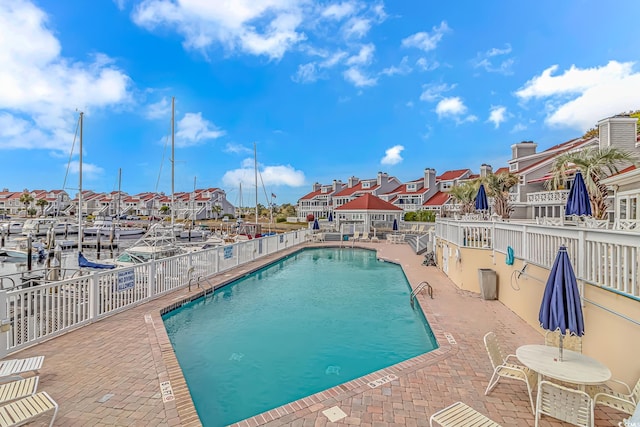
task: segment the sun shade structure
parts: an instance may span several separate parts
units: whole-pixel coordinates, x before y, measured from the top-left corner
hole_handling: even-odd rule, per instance
[[[315,230],[319,230],[320,228],[317,218],[316,220],[315,218],[313,224],[312,229]]]
[[[328,222],[333,222],[333,217],[332,212],[330,212],[328,218]]]
[[[550,275],[547,281],[542,300],[539,315],[540,324],[545,330],[554,331],[558,330],[560,334],[559,349],[559,360],[562,361],[563,344],[562,340],[564,335],[569,334],[579,336],[584,335],[584,321],[577,281],[565,246],[561,246],[552,267]]]
[[[393,226],[392,227],[393,231],[398,231],[398,224],[397,219],[394,218],[393,222]]]
[[[489,210],[487,195],[483,184],[481,184],[475,199],[475,209],[478,210]]]
[[[565,215],[590,216],[592,215],[592,211],[588,192],[583,178],[579,170],[577,171],[575,176],[573,185],[568,195],[565,210]]]

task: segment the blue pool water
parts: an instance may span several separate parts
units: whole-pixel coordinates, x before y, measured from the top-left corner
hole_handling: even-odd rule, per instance
[[[205,426],[221,426],[230,424],[435,349],[437,343],[418,305],[413,310],[409,302],[410,288],[400,266],[376,260],[376,252],[358,249],[323,248],[304,250],[241,279],[217,291],[214,295],[193,302],[164,316],[164,323],[191,393],[199,417]]]

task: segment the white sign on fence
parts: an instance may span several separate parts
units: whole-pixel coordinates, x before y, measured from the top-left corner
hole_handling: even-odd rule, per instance
[[[123,270],[118,272],[117,287],[117,291],[120,292],[124,291],[128,289],[134,288],[135,284],[135,277],[134,268]]]

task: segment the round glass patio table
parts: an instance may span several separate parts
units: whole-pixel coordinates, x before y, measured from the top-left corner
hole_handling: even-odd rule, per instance
[[[595,359],[574,351],[563,349],[563,357],[561,362],[559,359],[559,351],[558,347],[543,345],[526,345],[519,347],[516,351],[516,355],[520,362],[540,375],[558,380],[580,385],[582,389],[584,385],[592,385],[604,383],[611,378],[611,371],[603,364]]]

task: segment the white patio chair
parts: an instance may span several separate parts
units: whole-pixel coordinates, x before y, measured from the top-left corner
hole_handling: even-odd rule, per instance
[[[593,427],[594,421],[592,401],[589,395],[583,391],[569,388],[547,381],[541,381],[538,387],[538,391],[535,415],[535,427],[538,427],[541,415],[546,415],[582,427]]]
[[[566,335],[563,339],[563,349],[571,350],[582,353],[582,338],[578,336],[574,335]],[[560,334],[559,331],[547,331],[545,334],[545,345],[555,347],[559,347]]]
[[[369,234],[366,230],[362,235],[359,240],[364,242],[365,241],[369,241]]]
[[[624,387],[626,393],[618,392],[606,385],[591,386],[588,391],[593,395],[593,402],[594,410],[596,405],[603,405],[632,415],[640,402],[640,378],[633,389],[633,390],[624,382],[616,380],[609,380]]]
[[[489,332],[484,337],[484,342],[494,371],[484,394],[488,395],[497,384],[501,378],[509,378],[525,382],[529,396],[532,412],[535,413],[535,409],[532,394],[532,390],[535,386],[537,379],[536,373],[527,367],[514,363],[509,362],[509,359],[517,356],[510,354],[505,356],[500,346],[495,333]]]
[[[358,231],[354,231],[354,234],[352,240],[354,241],[358,241],[360,237],[360,232]]]
[[[457,402],[449,406],[438,411],[431,416],[429,422],[431,427],[436,423],[443,427],[501,427],[499,424],[472,408],[462,402]]]

